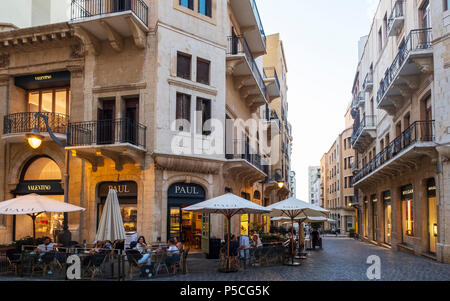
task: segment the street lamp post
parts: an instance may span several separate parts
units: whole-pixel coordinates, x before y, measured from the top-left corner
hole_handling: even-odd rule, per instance
[[[38,127],[39,121],[39,117],[43,119],[48,133],[52,140],[65,149],[69,145],[56,138],[48,122],[48,117],[38,112],[35,115],[35,126],[30,133],[26,135],[27,140],[29,145],[34,149],[36,149],[40,147],[44,138],[40,133]],[[58,234],[58,240],[64,244],[64,246],[68,246],[71,240],[71,233],[68,227],[68,214],[66,211],[64,214],[63,227],[63,231]],[[69,203],[68,197],[69,195],[69,151],[65,150],[65,160],[64,183],[64,202]],[[69,137],[69,127],[67,127],[66,133],[66,137]]]
[[[264,181],[260,182],[261,185],[262,183],[262,188],[261,197],[263,204],[264,208],[265,207],[268,205],[265,203],[264,192],[264,185],[272,181],[276,181],[277,183],[278,188],[281,189],[284,187],[285,182],[282,177],[280,173],[281,173],[281,168],[280,170],[279,168],[274,170],[274,174],[273,178],[268,176],[266,177]]]

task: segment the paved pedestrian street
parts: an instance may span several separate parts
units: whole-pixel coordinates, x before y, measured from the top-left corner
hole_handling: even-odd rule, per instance
[[[158,277],[153,280],[176,281],[369,281],[366,275],[367,270],[370,265],[366,263],[368,257],[372,255],[380,256],[381,262],[381,281],[450,281],[450,265],[440,263],[428,258],[415,256],[407,253],[394,251],[367,243],[348,238],[341,238],[325,237],[323,250],[310,251],[307,259],[302,261],[302,265],[294,267],[288,266],[254,267],[235,273],[224,274],[217,271],[217,260],[191,259],[189,263],[189,274],[166,277]]]

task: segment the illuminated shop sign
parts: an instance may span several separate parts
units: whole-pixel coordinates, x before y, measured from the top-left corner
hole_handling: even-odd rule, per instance
[[[57,181],[24,181],[19,183],[16,188],[12,193],[16,195],[25,195],[33,193],[44,195],[61,195],[65,193],[61,185],[61,181],[55,180]]]
[[[70,86],[70,71],[64,71],[62,72],[58,72],[37,74],[15,77],[15,85],[24,89],[29,90],[47,88],[65,87]]]

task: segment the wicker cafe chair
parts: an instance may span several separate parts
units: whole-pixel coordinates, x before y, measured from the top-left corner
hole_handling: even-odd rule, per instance
[[[91,277],[92,281],[94,279],[96,274],[98,274],[103,275],[102,266],[105,261],[107,257],[108,256],[104,253],[101,253],[97,254],[92,254],[90,257],[90,262],[88,267],[88,271],[91,273]]]
[[[169,270],[167,266],[166,261],[167,257],[168,257],[166,252],[160,252],[162,253],[157,253],[154,258],[155,258],[154,262],[155,266],[155,276],[156,276],[161,268],[165,268],[166,271],[169,275]]]
[[[52,267],[51,266],[53,263],[55,259],[55,252],[46,252],[35,258],[35,261],[32,267],[32,271],[31,276],[33,276],[36,269],[42,269],[42,276],[46,276],[47,270]]]
[[[129,279],[132,280],[133,278],[134,267],[135,268],[139,269],[138,270],[145,264],[139,264],[138,261],[142,258],[142,254],[137,250],[127,250],[125,251],[128,263],[128,269]]]
[[[11,249],[6,251],[6,256],[8,264],[8,268],[12,268],[13,269],[16,276],[20,275],[19,274],[19,267],[22,262],[22,254],[18,251],[15,249]]]

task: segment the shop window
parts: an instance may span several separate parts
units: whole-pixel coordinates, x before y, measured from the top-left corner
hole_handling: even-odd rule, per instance
[[[210,17],[212,17],[212,0],[198,0],[198,10],[200,14]]]
[[[197,82],[207,85],[211,84],[210,83],[210,62],[202,59],[197,59]]]
[[[248,230],[249,224],[249,214],[243,214],[241,215],[240,228],[240,235],[249,235],[249,228]]]
[[[402,192],[402,220],[403,238],[410,236],[414,236],[414,216],[413,195],[414,191],[412,185],[402,187],[401,194]]]
[[[59,180],[62,178],[60,169],[58,165],[54,161],[50,159],[45,157],[40,157],[42,158],[35,159],[27,168],[22,180],[27,181],[50,180]]]
[[[49,89],[33,91],[29,91],[27,97],[27,106],[29,112],[56,113],[62,114],[69,115],[70,101],[70,88],[59,88],[57,89]]]
[[[197,98],[197,113],[201,118],[201,120],[198,120],[197,125],[197,133],[203,133],[201,134],[207,136],[211,134],[211,100],[207,99],[199,98]]]
[[[179,0],[179,5],[190,9],[193,10],[194,8],[194,0]]]
[[[189,80],[191,79],[191,56],[186,54],[181,53],[177,53],[177,77],[178,77]]]
[[[191,120],[190,108],[191,106],[191,97],[192,96],[181,93],[177,93],[176,106],[176,129],[179,131],[189,131],[190,129],[189,125]]]

